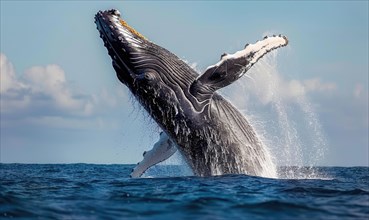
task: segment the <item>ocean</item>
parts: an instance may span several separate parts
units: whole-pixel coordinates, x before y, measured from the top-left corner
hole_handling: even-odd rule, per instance
[[[14,218],[25,219],[365,219],[369,219],[369,167],[314,167],[315,177],[311,177],[291,179],[286,178],[274,179],[242,175],[230,175],[207,177],[182,176],[178,177],[165,177],[166,172],[171,175],[176,174],[180,175],[182,171],[180,167],[166,165],[158,169],[161,174],[154,178],[128,178],[133,165],[60,164],[0,164],[0,219]],[[295,170],[281,167],[280,172]],[[308,173],[312,169],[305,169]]]

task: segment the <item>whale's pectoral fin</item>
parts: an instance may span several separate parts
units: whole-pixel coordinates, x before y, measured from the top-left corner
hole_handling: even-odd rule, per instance
[[[203,101],[208,98],[212,96],[215,91],[228,85],[232,83],[241,77],[262,57],[269,52],[280,47],[288,45],[288,39],[284,36],[278,35],[280,36],[267,37],[259,41],[254,44],[247,44],[244,49],[233,54],[223,54],[220,61],[216,64],[208,67],[203,74],[198,77],[190,86],[190,91],[199,101]]]
[[[166,133],[162,132],[160,135],[160,139],[159,140],[154,146],[152,150],[148,151],[143,154],[144,159],[139,163],[137,165],[132,171],[130,175],[130,177],[136,178],[141,176],[146,170],[155,165],[167,159],[174,154],[177,150],[176,146],[175,145],[169,138]]]

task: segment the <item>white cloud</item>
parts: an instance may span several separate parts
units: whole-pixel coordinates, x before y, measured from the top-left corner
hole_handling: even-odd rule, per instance
[[[18,109],[26,107],[30,102],[30,97],[26,95],[19,96],[19,91],[25,91],[29,90],[29,86],[22,82],[18,80],[13,66],[11,62],[9,62],[7,58],[4,54],[0,54],[0,84],[1,106],[1,112],[9,112],[13,109]]]
[[[258,97],[263,104],[267,104],[278,99],[280,101],[292,102],[297,101],[305,96],[309,93],[326,93],[335,91],[337,88],[336,84],[332,82],[322,82],[320,78],[314,78],[306,80],[298,80],[294,79],[290,80],[285,79],[277,72],[276,52],[272,52],[271,54],[267,56],[262,59],[247,73],[250,79],[244,79],[243,83],[246,84],[245,89],[254,94]]]
[[[12,63],[10,63],[5,55],[1,53],[0,56],[0,72],[1,76],[0,87],[0,92],[1,94],[12,89],[18,90],[19,89],[26,88],[26,86],[20,82],[17,81],[15,71],[13,66]]]
[[[59,119],[69,117],[90,117],[106,110],[106,107],[114,108],[118,103],[117,96],[102,88],[101,94],[86,94],[71,86],[71,84],[66,78],[65,73],[61,67],[57,65],[37,66],[32,67],[26,70],[22,76],[18,76],[15,72],[12,64],[4,54],[0,54],[1,66],[1,88],[0,92],[1,96],[1,113],[10,116],[22,117],[27,118],[31,117],[48,118],[57,118]]]
[[[89,97],[77,98],[78,94],[71,89],[66,80],[64,71],[60,67],[56,65],[47,65],[46,67],[38,66],[32,67],[25,71],[24,78],[26,82],[30,85],[32,95],[33,94],[43,94],[50,97],[57,108],[65,110],[70,112],[76,115],[89,115],[93,113],[94,109],[94,105],[93,100]]]
[[[334,83],[329,82],[327,83],[322,83],[320,79],[318,78],[315,78],[311,79],[303,81],[303,83],[307,91],[318,92],[329,92],[333,91],[337,89],[337,85]]]

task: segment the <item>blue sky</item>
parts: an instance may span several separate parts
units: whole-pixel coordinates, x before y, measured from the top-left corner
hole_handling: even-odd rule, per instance
[[[298,130],[307,123],[298,121],[309,118],[301,106],[310,106],[321,127],[321,131],[312,134],[309,140],[305,140],[304,133],[309,127],[302,128],[299,134],[302,148],[308,148],[321,133],[325,137],[327,146],[325,156],[318,164],[325,165],[352,166],[357,165],[368,166],[368,1],[356,1],[256,2],[178,2],[64,1],[1,1],[1,141],[0,162],[42,163],[136,163],[141,160],[143,151],[149,149],[158,138],[156,126],[143,112],[125,88],[117,80],[109,58],[96,29],[93,18],[96,11],[114,8],[119,9],[127,22],[150,40],[170,50],[194,66],[200,71],[217,62],[223,52],[232,53],[243,48],[244,44],[256,42],[265,34],[283,34],[289,37],[290,45],[280,50],[273,62],[277,76],[278,86],[275,91],[286,109],[293,109],[302,97],[304,101],[297,111],[286,111]],[[276,105],[276,100],[253,89],[245,90],[254,94],[254,98],[260,98],[259,108],[253,108],[251,104],[234,95],[232,102],[260,120],[267,120],[257,109],[263,109],[267,112]],[[258,77],[264,69],[259,66],[252,70],[259,89],[264,86],[265,79]],[[228,92],[229,96],[240,89],[233,86]],[[272,132],[265,128],[264,140]],[[280,121],[268,113],[270,120]]]

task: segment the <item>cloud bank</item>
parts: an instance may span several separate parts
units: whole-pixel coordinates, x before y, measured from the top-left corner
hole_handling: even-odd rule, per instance
[[[25,70],[24,75],[17,75],[14,66],[8,59],[5,54],[0,54],[0,61],[1,79],[0,83],[1,107],[1,112],[3,120],[12,119],[25,122],[42,124],[51,126],[56,124],[69,127],[80,127],[76,121],[77,119],[84,120],[94,118],[112,109],[118,105],[120,99],[125,98],[124,92],[120,91],[122,89],[117,87],[113,93],[103,88],[99,94],[86,94],[66,79],[66,74],[60,66],[54,64],[43,66],[34,66]],[[99,124],[102,124],[101,119]]]
[[[73,89],[69,84],[66,79],[64,71],[58,65],[36,66],[30,68],[25,71],[24,75],[18,77],[15,72],[12,64],[3,53],[0,55],[1,67],[1,113],[9,114],[13,114],[16,112],[22,112],[26,111],[31,114],[56,115],[68,115],[87,116],[92,114],[96,103],[93,96],[89,96]]]

